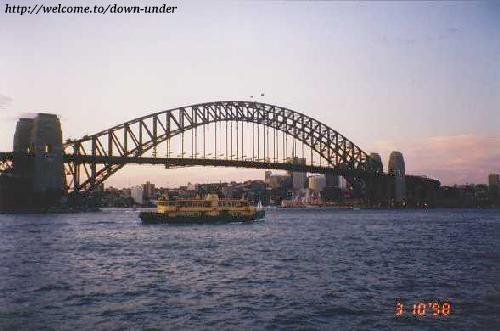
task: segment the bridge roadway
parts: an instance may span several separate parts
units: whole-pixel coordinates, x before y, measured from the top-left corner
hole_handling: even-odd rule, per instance
[[[64,153],[63,158],[65,163],[89,164],[93,163],[98,164],[113,165],[142,164],[163,165],[168,168],[172,167],[201,166],[230,167],[250,168],[261,169],[271,169],[303,172],[340,175],[345,174],[341,169],[337,169],[330,167],[311,165],[295,164],[287,162],[276,162],[266,161],[262,159],[258,160],[234,160],[222,158],[216,159],[209,158],[205,159],[201,158],[149,157],[143,156],[137,157],[115,156],[74,155]],[[0,162],[12,161],[15,154],[14,152],[0,152]],[[349,174],[356,175],[357,170],[349,169]],[[33,157],[33,154],[25,154],[24,157]],[[366,173],[359,171],[359,175],[363,173],[366,177]]]
[[[287,162],[272,162],[269,160],[234,160],[222,158],[217,159],[189,158],[185,158],[143,157],[101,156],[91,156],[64,154],[64,162],[88,163],[105,164],[109,165],[114,164],[143,164],[164,165],[167,167],[204,166],[227,167],[253,168],[258,169],[270,169],[294,171],[314,173],[341,175],[346,173],[344,171],[330,167],[311,165],[307,165],[295,164]],[[349,169],[349,174],[356,175],[357,170]],[[359,171],[359,175],[363,172]]]
[[[242,160],[220,159],[183,158],[146,157],[98,156],[64,154],[63,159],[65,163],[79,163],[77,164],[91,163],[112,165],[139,164],[164,165],[166,168],[177,167],[202,166],[229,167],[282,170],[337,175],[343,175],[346,173],[341,169],[337,169],[330,167],[311,165],[305,165],[282,162],[267,162],[260,160]],[[13,152],[0,152],[0,162],[12,161],[15,153]],[[406,175],[405,178],[428,182],[439,182],[436,180],[416,175]],[[368,173],[359,171],[359,175],[377,177],[392,177],[392,175],[384,173]],[[348,169],[349,174],[354,175],[357,170]],[[29,157],[33,157],[33,154],[25,154]]]

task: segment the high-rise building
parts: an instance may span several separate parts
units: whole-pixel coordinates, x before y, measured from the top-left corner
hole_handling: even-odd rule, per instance
[[[403,202],[406,198],[405,172],[405,162],[402,153],[397,151],[392,151],[389,158],[388,169],[388,173],[394,176],[395,185],[394,188],[394,197],[395,201],[399,203]]]
[[[305,188],[307,184],[307,173],[303,172],[291,171],[289,173],[292,178],[293,188],[295,191],[300,190]],[[304,165],[306,164],[306,159],[304,158],[293,157],[288,160],[288,162],[295,164],[299,164]]]
[[[135,203],[140,204],[142,205],[144,202],[144,192],[143,185],[138,185],[130,188],[130,194],[133,199]]]
[[[373,166],[376,170],[378,172],[382,173],[383,171],[383,164],[382,159],[379,153],[371,153],[370,156],[374,164]]]
[[[154,198],[155,189],[155,185],[147,181],[146,183],[142,185],[143,189],[143,198],[147,200]]]
[[[500,185],[500,174],[490,174],[488,177],[488,183],[490,187],[499,187]]]
[[[402,153],[397,151],[392,151],[389,158],[388,169],[388,173],[392,175],[405,175],[405,162]]]
[[[318,174],[314,174],[310,176],[309,177],[309,189],[315,192],[316,193],[320,193],[326,186],[326,179],[325,175]]]

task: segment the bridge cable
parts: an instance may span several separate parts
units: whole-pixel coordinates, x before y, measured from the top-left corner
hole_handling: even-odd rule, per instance
[[[252,160],[256,159],[255,158],[255,122],[252,122]]]
[[[257,130],[256,137],[257,146],[256,153],[256,159],[258,162],[260,155],[260,140],[259,125],[257,121],[256,126]]]
[[[240,159],[239,158],[239,133],[238,135],[239,129],[239,123],[237,119],[236,121],[236,152],[236,160]]]

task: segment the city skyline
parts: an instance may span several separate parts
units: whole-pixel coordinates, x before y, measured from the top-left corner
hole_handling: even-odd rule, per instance
[[[64,138],[78,138],[154,111],[219,99],[248,100],[252,94],[257,100],[287,107],[314,117],[342,133],[366,151],[380,153],[386,170],[389,153],[397,149],[404,154],[408,174],[424,174],[439,179],[443,184],[486,183],[488,173],[498,173],[500,164],[499,111],[500,68],[496,65],[500,44],[496,37],[498,5],[486,2],[464,3],[318,3],[313,6],[303,2],[284,5],[279,2],[216,3],[208,5],[201,2],[182,2],[176,14],[167,17],[147,16],[75,16],[67,15],[24,17],[9,15],[3,17],[6,23],[0,27],[0,44],[4,50],[0,55],[0,150],[11,150],[16,119],[26,113],[42,111],[60,114]],[[128,167],[110,178],[107,184],[122,187],[147,181],[176,185],[190,182],[263,178],[263,171],[248,169],[197,168],[167,171],[159,167]]]

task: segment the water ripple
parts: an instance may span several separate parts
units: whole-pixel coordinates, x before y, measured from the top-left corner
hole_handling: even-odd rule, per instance
[[[492,210],[367,211],[301,210],[269,210],[266,221],[248,225],[234,224],[215,226],[141,226],[134,211],[114,209],[101,213],[69,215],[0,215],[0,329],[85,329],[141,329],[152,330],[175,329],[246,329],[389,330],[393,329],[448,330],[496,329],[500,324],[500,300],[500,249],[500,212]],[[394,318],[394,306],[397,299],[409,304],[425,300],[451,300],[455,312],[449,318]]]

